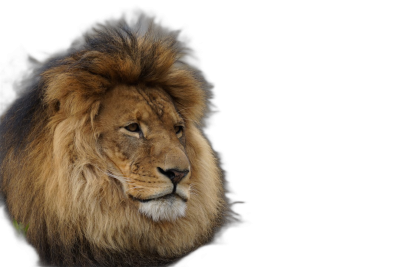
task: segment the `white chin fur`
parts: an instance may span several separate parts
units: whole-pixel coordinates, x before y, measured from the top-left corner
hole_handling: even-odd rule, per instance
[[[186,209],[186,203],[180,199],[175,197],[171,198],[155,200],[143,203],[140,203],[139,212],[140,212],[155,221],[162,221],[164,220],[169,221],[173,221],[180,217],[184,217]]]

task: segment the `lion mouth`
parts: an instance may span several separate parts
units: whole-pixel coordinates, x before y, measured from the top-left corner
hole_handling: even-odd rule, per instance
[[[130,196],[131,199],[137,201],[141,202],[142,203],[146,203],[151,201],[164,200],[172,200],[177,198],[183,201],[183,202],[187,202],[188,200],[187,198],[179,195],[175,193],[172,193],[168,194],[158,197],[151,198],[145,199],[138,198],[131,195]]]

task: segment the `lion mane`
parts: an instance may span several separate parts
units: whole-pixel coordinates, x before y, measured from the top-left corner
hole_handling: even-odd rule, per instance
[[[202,131],[204,117],[208,112],[211,87],[199,71],[186,62],[187,48],[178,39],[178,32],[171,32],[154,23],[153,19],[142,16],[132,24],[122,20],[97,26],[63,53],[57,55],[35,68],[19,96],[2,117],[0,127],[0,189],[11,219],[27,227],[26,238],[36,249],[43,264],[66,266],[155,266],[172,263],[212,239],[215,233],[226,221],[229,211],[225,194],[223,173],[219,165],[219,161]],[[136,108],[137,119],[149,117],[147,128],[137,123],[114,129],[110,125]],[[176,124],[173,132],[166,130],[168,120]],[[161,187],[172,193],[159,198]],[[168,164],[181,166],[169,170]],[[135,98],[142,104],[132,104]],[[160,126],[151,132],[153,124]],[[132,176],[135,169],[139,176]],[[130,165],[126,169],[116,167]]]

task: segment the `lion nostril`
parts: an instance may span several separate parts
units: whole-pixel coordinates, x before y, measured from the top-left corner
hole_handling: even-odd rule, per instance
[[[157,167],[158,171],[162,174],[166,176],[170,179],[172,179],[174,175],[172,172],[166,171],[165,171],[161,168]]]
[[[157,168],[160,173],[166,176],[171,180],[174,185],[178,184],[188,173],[190,171],[186,170],[182,171],[174,169],[170,169],[166,170],[166,171],[161,168],[157,167],[159,168]]]
[[[166,176],[170,179],[176,178],[175,177],[175,173],[169,170],[165,171],[163,169],[159,168],[159,170],[162,174]]]

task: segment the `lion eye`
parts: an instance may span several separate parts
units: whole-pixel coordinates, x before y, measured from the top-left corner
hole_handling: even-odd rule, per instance
[[[183,126],[176,126],[174,127],[176,135],[178,135],[180,137],[182,134],[183,130]]]
[[[124,128],[129,131],[132,132],[139,132],[140,130],[139,125],[137,123],[134,123],[130,124],[125,127]]]

